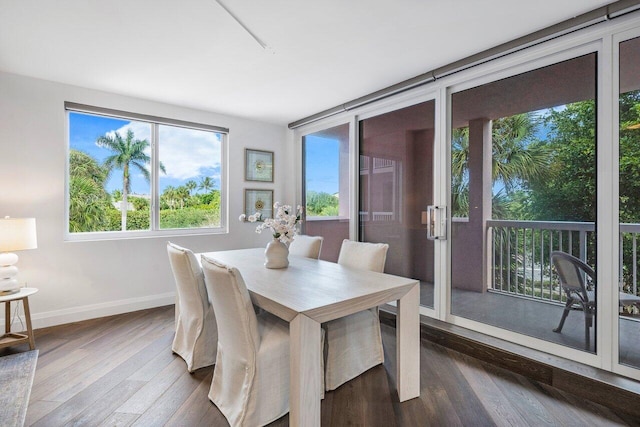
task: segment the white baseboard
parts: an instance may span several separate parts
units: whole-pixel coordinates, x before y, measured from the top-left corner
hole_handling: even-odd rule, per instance
[[[107,302],[63,309],[40,313],[32,314],[32,325],[34,329],[42,328],[108,316],[168,305],[175,304],[175,292],[170,292],[162,294]],[[12,320],[14,326],[21,321],[24,323],[24,317],[22,314],[19,319]],[[23,313],[21,306],[19,311]],[[2,321],[1,325],[5,325]]]

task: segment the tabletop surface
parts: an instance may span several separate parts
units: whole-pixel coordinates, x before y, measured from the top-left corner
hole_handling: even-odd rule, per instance
[[[264,266],[264,248],[211,252],[199,254],[237,268],[241,273],[254,302],[286,320],[290,320],[301,312],[316,320],[322,322],[336,318],[393,300],[399,299],[414,286],[418,284],[417,280],[386,274],[351,268],[335,263],[289,255],[289,267],[281,269],[269,269]]]
[[[23,298],[29,296],[38,292],[37,288],[24,287],[20,288],[18,292],[16,292],[4,295],[0,295],[0,302],[10,301]]]

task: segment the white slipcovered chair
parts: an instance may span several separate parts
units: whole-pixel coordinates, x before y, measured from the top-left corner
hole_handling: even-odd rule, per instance
[[[378,311],[377,307],[327,322],[324,326],[326,330],[327,354],[325,378],[325,386],[327,391],[333,390],[371,368],[384,362],[384,357]],[[356,242],[345,239],[342,244],[338,260],[338,264],[358,269],[383,272],[388,248],[388,244]]]
[[[194,254],[190,250],[168,242],[167,247],[171,268],[175,279],[177,292],[176,305],[176,331],[172,346],[172,351],[182,357],[187,364],[188,371],[192,372],[200,368],[216,364],[217,340],[218,340],[216,318],[205,287],[202,270]]]
[[[289,249],[289,253],[293,255],[316,259],[319,258],[324,237],[320,236],[296,235],[290,244]]]
[[[202,264],[207,289],[212,299],[218,322],[218,354],[212,382],[208,397],[221,411],[231,426],[263,426],[281,417],[289,411],[289,374],[290,370],[289,343],[289,327],[288,323],[266,312],[256,316],[244,281],[238,269],[223,264],[215,260],[202,256]]]

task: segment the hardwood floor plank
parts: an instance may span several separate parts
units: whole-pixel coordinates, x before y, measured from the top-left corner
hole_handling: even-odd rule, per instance
[[[88,351],[81,348],[70,351],[66,357],[57,359],[37,370],[36,376],[34,380],[34,384],[40,384],[53,376],[58,375],[61,371],[74,365],[89,355]]]
[[[107,392],[130,376],[147,363],[160,351],[165,351],[172,338],[170,334],[157,339],[146,347],[140,350],[134,355],[121,363],[116,367],[107,375],[102,376],[90,385],[72,397],[33,425],[47,427],[53,426],[63,425],[85,410],[88,407],[104,396]]]
[[[170,364],[174,362],[176,358],[180,359],[181,358],[172,352],[162,351],[153,359],[141,369],[136,372],[128,379],[134,381],[149,381]],[[187,364],[183,361],[184,368],[186,369]]]
[[[405,414],[405,407],[412,408],[412,423],[418,416],[418,402],[422,402],[424,413],[422,422],[431,425],[463,426],[463,422],[458,415],[457,411],[448,395],[444,384],[439,380],[437,371],[433,369],[435,364],[431,357],[426,357],[425,352],[421,349],[421,395],[419,400],[414,399],[400,404],[397,397],[395,373],[396,371],[394,355],[396,351],[396,345],[395,340],[391,338],[396,330],[386,325],[382,325],[383,339],[385,350],[385,366],[393,388],[395,392],[394,402],[395,412],[401,419],[400,425],[411,425]]]
[[[593,417],[587,412],[586,414],[580,410],[575,412],[573,404],[568,401],[563,393],[558,392],[558,390],[550,386],[532,381],[525,378],[519,378],[520,382],[525,386],[529,386],[538,390],[540,394],[538,398],[548,412],[553,415],[559,425],[570,427],[581,427],[590,424],[594,421]]]
[[[114,413],[102,422],[98,427],[128,427],[132,425],[140,415],[137,414]]]
[[[227,422],[216,406],[207,398],[214,368],[203,368],[189,375],[184,361],[171,352],[174,323],[173,306],[108,317],[105,321],[92,321],[46,329],[36,344],[47,363],[37,364],[36,377],[27,414],[27,425],[51,427],[80,425],[95,426],[228,426]],[[640,425],[640,418],[618,413],[596,403],[583,399],[425,340],[421,341],[420,358],[421,397],[399,403],[396,386],[396,349],[395,328],[383,324],[382,331],[385,353],[385,363],[368,371],[334,391],[326,393],[321,405],[322,426],[412,427],[417,426],[518,426],[536,425],[579,426]],[[269,427],[289,426],[287,415],[272,423]]]
[[[73,426],[76,427],[91,425],[95,425],[110,417],[119,406],[123,403],[131,396],[140,390],[147,383],[143,381],[135,381],[127,380],[122,382],[112,389],[96,402],[91,405],[65,425],[69,427]]]
[[[448,351],[449,356],[455,360],[458,367],[469,383],[487,411],[492,420],[498,425],[527,425],[526,419],[519,414],[510,403],[509,396],[505,395],[502,390],[496,382],[493,376],[486,371],[484,366],[478,361],[454,351]]]
[[[165,393],[171,390],[173,385],[187,370],[184,361],[178,357],[174,356],[172,362],[150,380],[137,392],[117,408],[116,412],[142,414],[146,411]]]
[[[325,400],[330,397],[332,404],[332,412],[331,417],[332,425],[373,425],[377,424],[392,427],[397,425],[394,414],[385,368],[381,365],[373,368],[335,390],[325,394]]]
[[[189,397],[203,380],[208,377],[207,372],[201,372],[197,371],[191,374],[183,367],[183,374],[145,411],[133,424],[133,426],[153,426],[164,425]]]
[[[150,328],[140,331],[137,335],[132,335],[126,340],[115,341],[109,349],[97,352],[93,351],[88,353],[86,357],[65,369],[61,369],[58,374],[47,379],[35,390],[34,399],[41,400],[51,400],[66,401],[108,373],[128,358],[135,354],[159,336],[164,336],[164,342],[172,339],[168,331],[156,328],[155,330]]]
[[[37,401],[31,400],[28,407],[25,423],[25,426],[29,426],[33,424],[50,413],[63,403],[61,402]]]
[[[180,427],[185,426],[190,426],[211,425],[222,426],[226,425],[226,420],[222,414],[208,398],[211,383],[213,376],[213,367],[208,367],[200,370],[196,373],[206,375],[198,386],[172,416],[167,422],[166,426]],[[215,410],[217,416],[212,419],[212,414],[207,413],[211,410]]]

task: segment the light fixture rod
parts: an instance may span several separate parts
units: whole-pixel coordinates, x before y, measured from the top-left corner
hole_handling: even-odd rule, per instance
[[[228,13],[230,17],[231,17],[251,36],[263,49],[267,51],[271,51],[271,48],[265,43],[245,25],[234,13],[219,0],[214,0]]]

